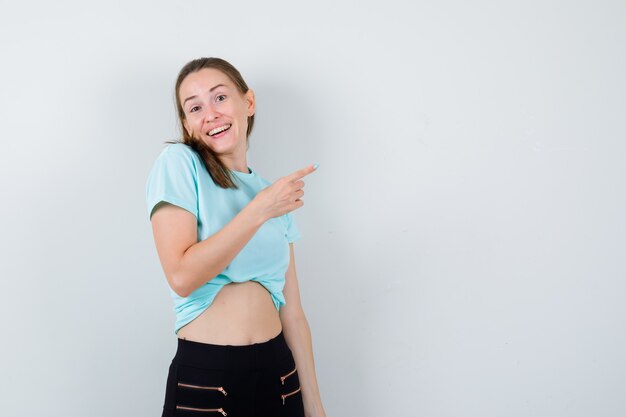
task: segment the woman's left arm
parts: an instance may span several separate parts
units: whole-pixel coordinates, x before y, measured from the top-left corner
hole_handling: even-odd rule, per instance
[[[298,373],[306,417],[325,417],[325,412],[323,408],[318,387],[314,363],[311,333],[301,303],[296,273],[293,243],[290,243],[290,262],[285,277],[285,285],[283,292],[286,303],[279,311],[281,321],[285,338],[290,349],[292,350]]]

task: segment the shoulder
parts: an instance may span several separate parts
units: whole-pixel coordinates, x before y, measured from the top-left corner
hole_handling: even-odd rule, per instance
[[[262,187],[266,187],[271,185],[272,183],[259,175],[260,174],[256,173],[258,180]]]
[[[165,148],[163,148],[157,157],[155,163],[156,165],[175,166],[187,166],[196,169],[200,161],[200,157],[195,150],[193,150],[190,146],[183,143],[176,143],[172,144],[168,144]]]
[[[168,144],[168,145],[160,151],[151,168],[148,177],[148,182],[147,186],[155,185],[157,186],[162,183],[173,183],[179,181],[191,181],[195,182],[198,175],[198,169],[202,164],[199,155],[189,146],[183,143]]]
[[[195,159],[199,157],[196,151],[192,149],[189,145],[180,142],[178,143],[168,144],[160,153],[159,157],[183,157],[191,159]]]
[[[269,181],[263,176],[255,169],[254,171],[253,169],[254,175],[255,177],[257,182],[261,188],[264,188],[271,185],[272,183],[273,182]]]

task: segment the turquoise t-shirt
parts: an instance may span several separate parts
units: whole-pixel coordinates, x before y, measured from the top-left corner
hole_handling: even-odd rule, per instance
[[[263,189],[271,184],[250,168],[248,173],[231,170],[240,189],[224,189],[215,184],[208,172],[199,154],[185,143],[170,144],[162,150],[149,173],[146,185],[146,198],[149,217],[157,204],[162,201],[176,205],[192,213],[197,219],[197,229],[198,241],[204,240],[222,228]],[[290,259],[289,244],[302,237],[290,211],[285,215],[267,220],[227,267],[219,274],[198,288],[187,297],[181,297],[170,288],[170,293],[173,300],[176,319],[174,333],[178,334],[179,329],[193,320],[209,307],[217,294],[223,286],[232,282],[257,281],[268,290],[277,310],[286,303],[282,292],[285,282],[285,275]]]

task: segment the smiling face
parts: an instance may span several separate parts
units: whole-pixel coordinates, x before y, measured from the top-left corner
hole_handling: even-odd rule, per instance
[[[183,124],[188,134],[203,141],[217,154],[233,161],[233,165],[245,161],[246,145],[246,136],[248,125],[248,117],[253,115],[255,111],[255,97],[251,88],[244,96],[227,75],[215,68],[204,68],[188,75],[180,84],[179,93],[180,101],[184,114]]]

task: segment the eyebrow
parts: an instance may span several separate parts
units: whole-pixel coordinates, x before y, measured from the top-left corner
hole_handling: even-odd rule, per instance
[[[227,87],[223,84],[220,84],[216,85],[209,90],[209,92],[212,92],[219,87]],[[183,103],[183,108],[187,101],[198,97],[196,94],[185,99]]]

